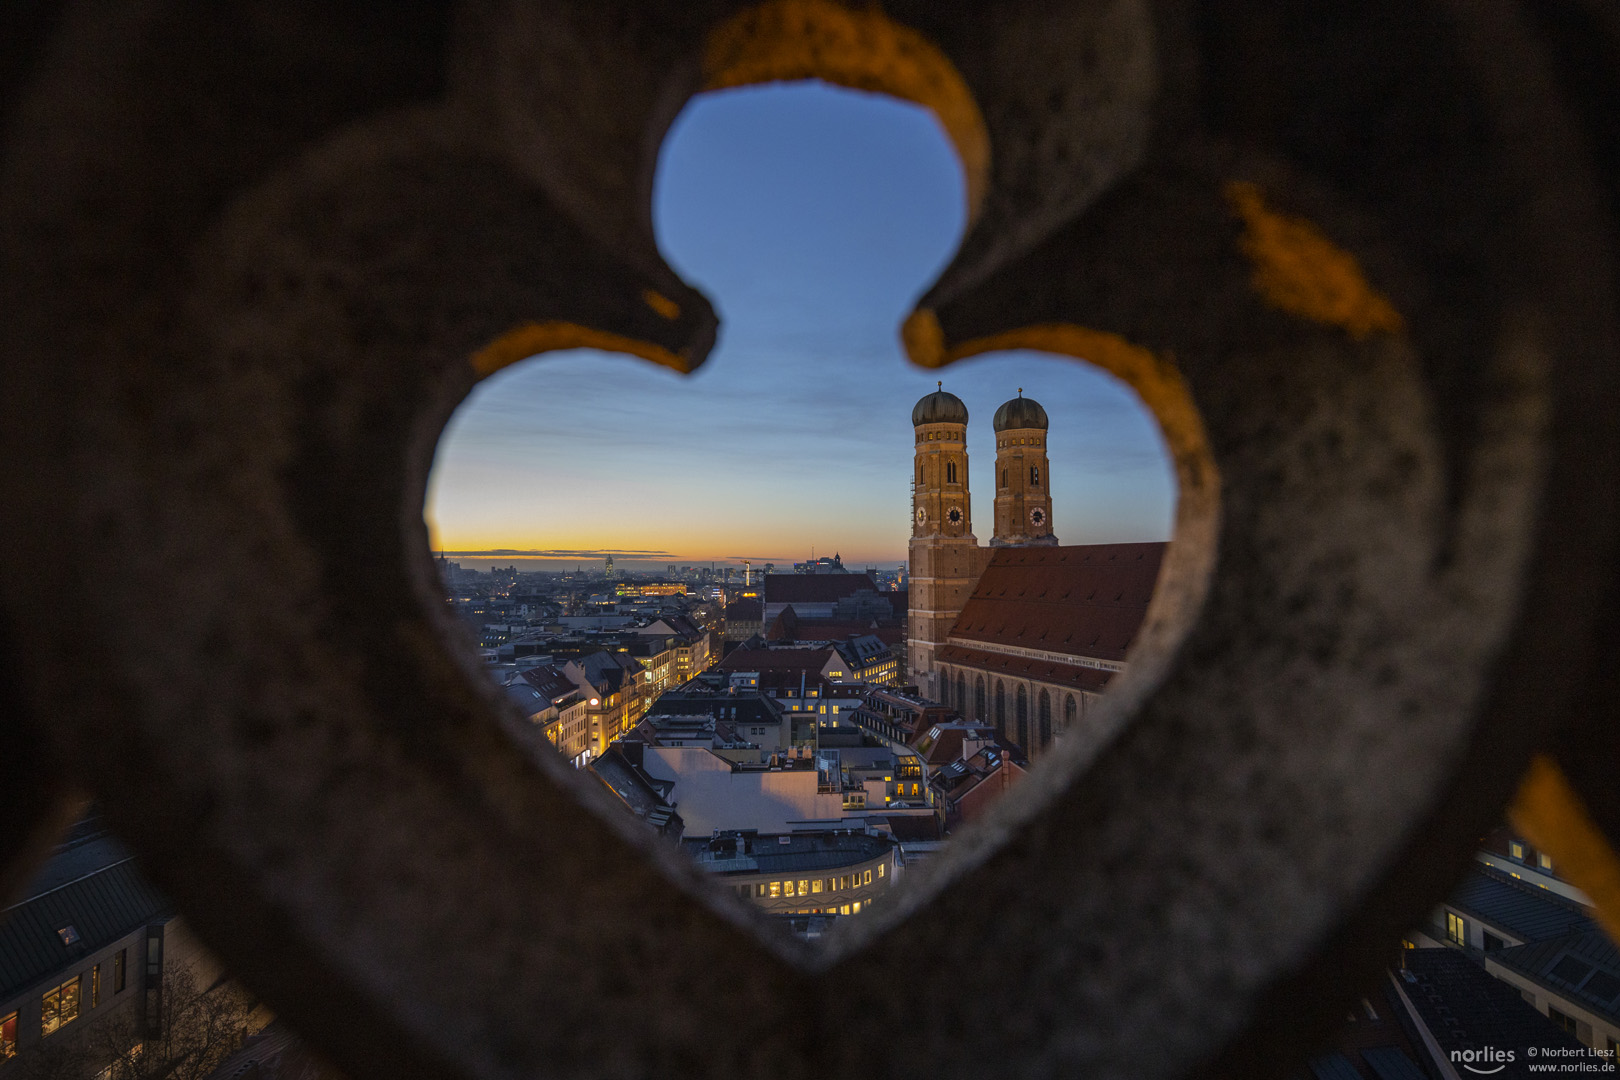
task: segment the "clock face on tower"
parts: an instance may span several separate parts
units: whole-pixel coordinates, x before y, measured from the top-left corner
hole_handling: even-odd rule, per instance
[[[1031,510],[1029,517],[1032,525],[1038,528],[1044,525],[1046,520],[1046,516],[1044,510],[1038,507]]]
[[[924,524],[927,520],[927,513],[926,508],[920,507],[916,511],[916,519],[919,525]]]
[[[947,511],[946,516],[951,525],[957,525],[961,523],[962,519],[962,512],[959,508],[953,507]]]

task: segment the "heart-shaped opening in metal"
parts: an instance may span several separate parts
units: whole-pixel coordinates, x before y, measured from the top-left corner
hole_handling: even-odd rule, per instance
[[[551,355],[499,370],[469,395],[441,438],[426,514],[443,583],[492,676],[531,727],[513,726],[531,752],[554,748],[662,839],[696,857],[718,885],[801,937],[822,938],[842,916],[877,913],[897,886],[1036,768],[1035,805],[1070,781],[1038,778],[1061,767],[1069,779],[1118,729],[1120,713],[1101,697],[1123,674],[1165,559],[1178,481],[1156,421],[1127,383],[1071,356],[999,351],[951,371],[951,394],[906,362],[896,330],[919,287],[953,255],[976,196],[933,112],[892,99],[805,82],[700,95],[674,123],[661,151],[654,221],[662,255],[726,314],[720,347],[695,375],[591,350]],[[1106,360],[1130,357],[1130,347],[1096,337]]]

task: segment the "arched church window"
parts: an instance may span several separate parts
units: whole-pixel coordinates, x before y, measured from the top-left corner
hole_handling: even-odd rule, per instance
[[[1039,477],[1039,468],[1033,465],[1030,470],[1030,482],[1032,487],[1038,487],[1040,482]]]
[[[1006,469],[1003,469],[1001,475],[1001,485],[1004,489],[1008,483],[1008,474]]]
[[[995,712],[994,723],[999,736],[1005,737],[1007,732],[1006,701],[1005,685],[1001,680],[997,680],[995,691]]]
[[[979,676],[976,681],[975,697],[974,701],[973,720],[982,721],[986,715],[986,685],[983,676]]]
[[[957,479],[956,474],[956,465],[953,463],[947,463],[947,482],[951,483],[955,483]]]
[[[1027,689],[1023,686],[1018,686],[1016,696],[1016,736],[1018,744],[1028,754],[1030,748],[1029,707]]]
[[[1039,744],[1042,749],[1046,748],[1052,740],[1053,728],[1052,704],[1049,691],[1043,688],[1040,692],[1038,702],[1038,725],[1037,729]]]
[[[1063,726],[1064,730],[1070,729],[1076,723],[1078,712],[1077,702],[1074,694],[1069,694],[1066,698],[1064,709]]]
[[[962,672],[958,671],[956,679],[956,709],[965,715],[968,707],[965,677]]]

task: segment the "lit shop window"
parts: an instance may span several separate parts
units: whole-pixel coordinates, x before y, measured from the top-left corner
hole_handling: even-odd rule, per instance
[[[80,977],[76,977],[47,992],[42,996],[41,1035],[48,1035],[77,1018],[79,1012],[80,994]]]

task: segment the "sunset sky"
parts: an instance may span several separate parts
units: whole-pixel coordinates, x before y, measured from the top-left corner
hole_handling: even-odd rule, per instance
[[[721,92],[693,100],[661,148],[653,216],[661,249],[672,268],[707,294],[722,317],[718,346],[698,373],[685,377],[632,357],[584,351],[551,354],[511,366],[482,383],[456,413],[439,444],[425,511],[434,545],[465,564],[567,569],[611,551],[622,568],[749,560],[782,564],[837,551],[855,567],[903,563],[910,529],[911,405],[940,379],[968,405],[974,532],[987,543],[992,530],[993,412],[1021,386],[1049,412],[1054,531],[1065,544],[1169,538],[1175,486],[1156,425],[1122,383],[1073,360],[1020,351],[972,359],[933,374],[904,359],[897,327],[959,243],[964,224],[962,176],[952,149],[930,113],[891,99],[805,83]]]

